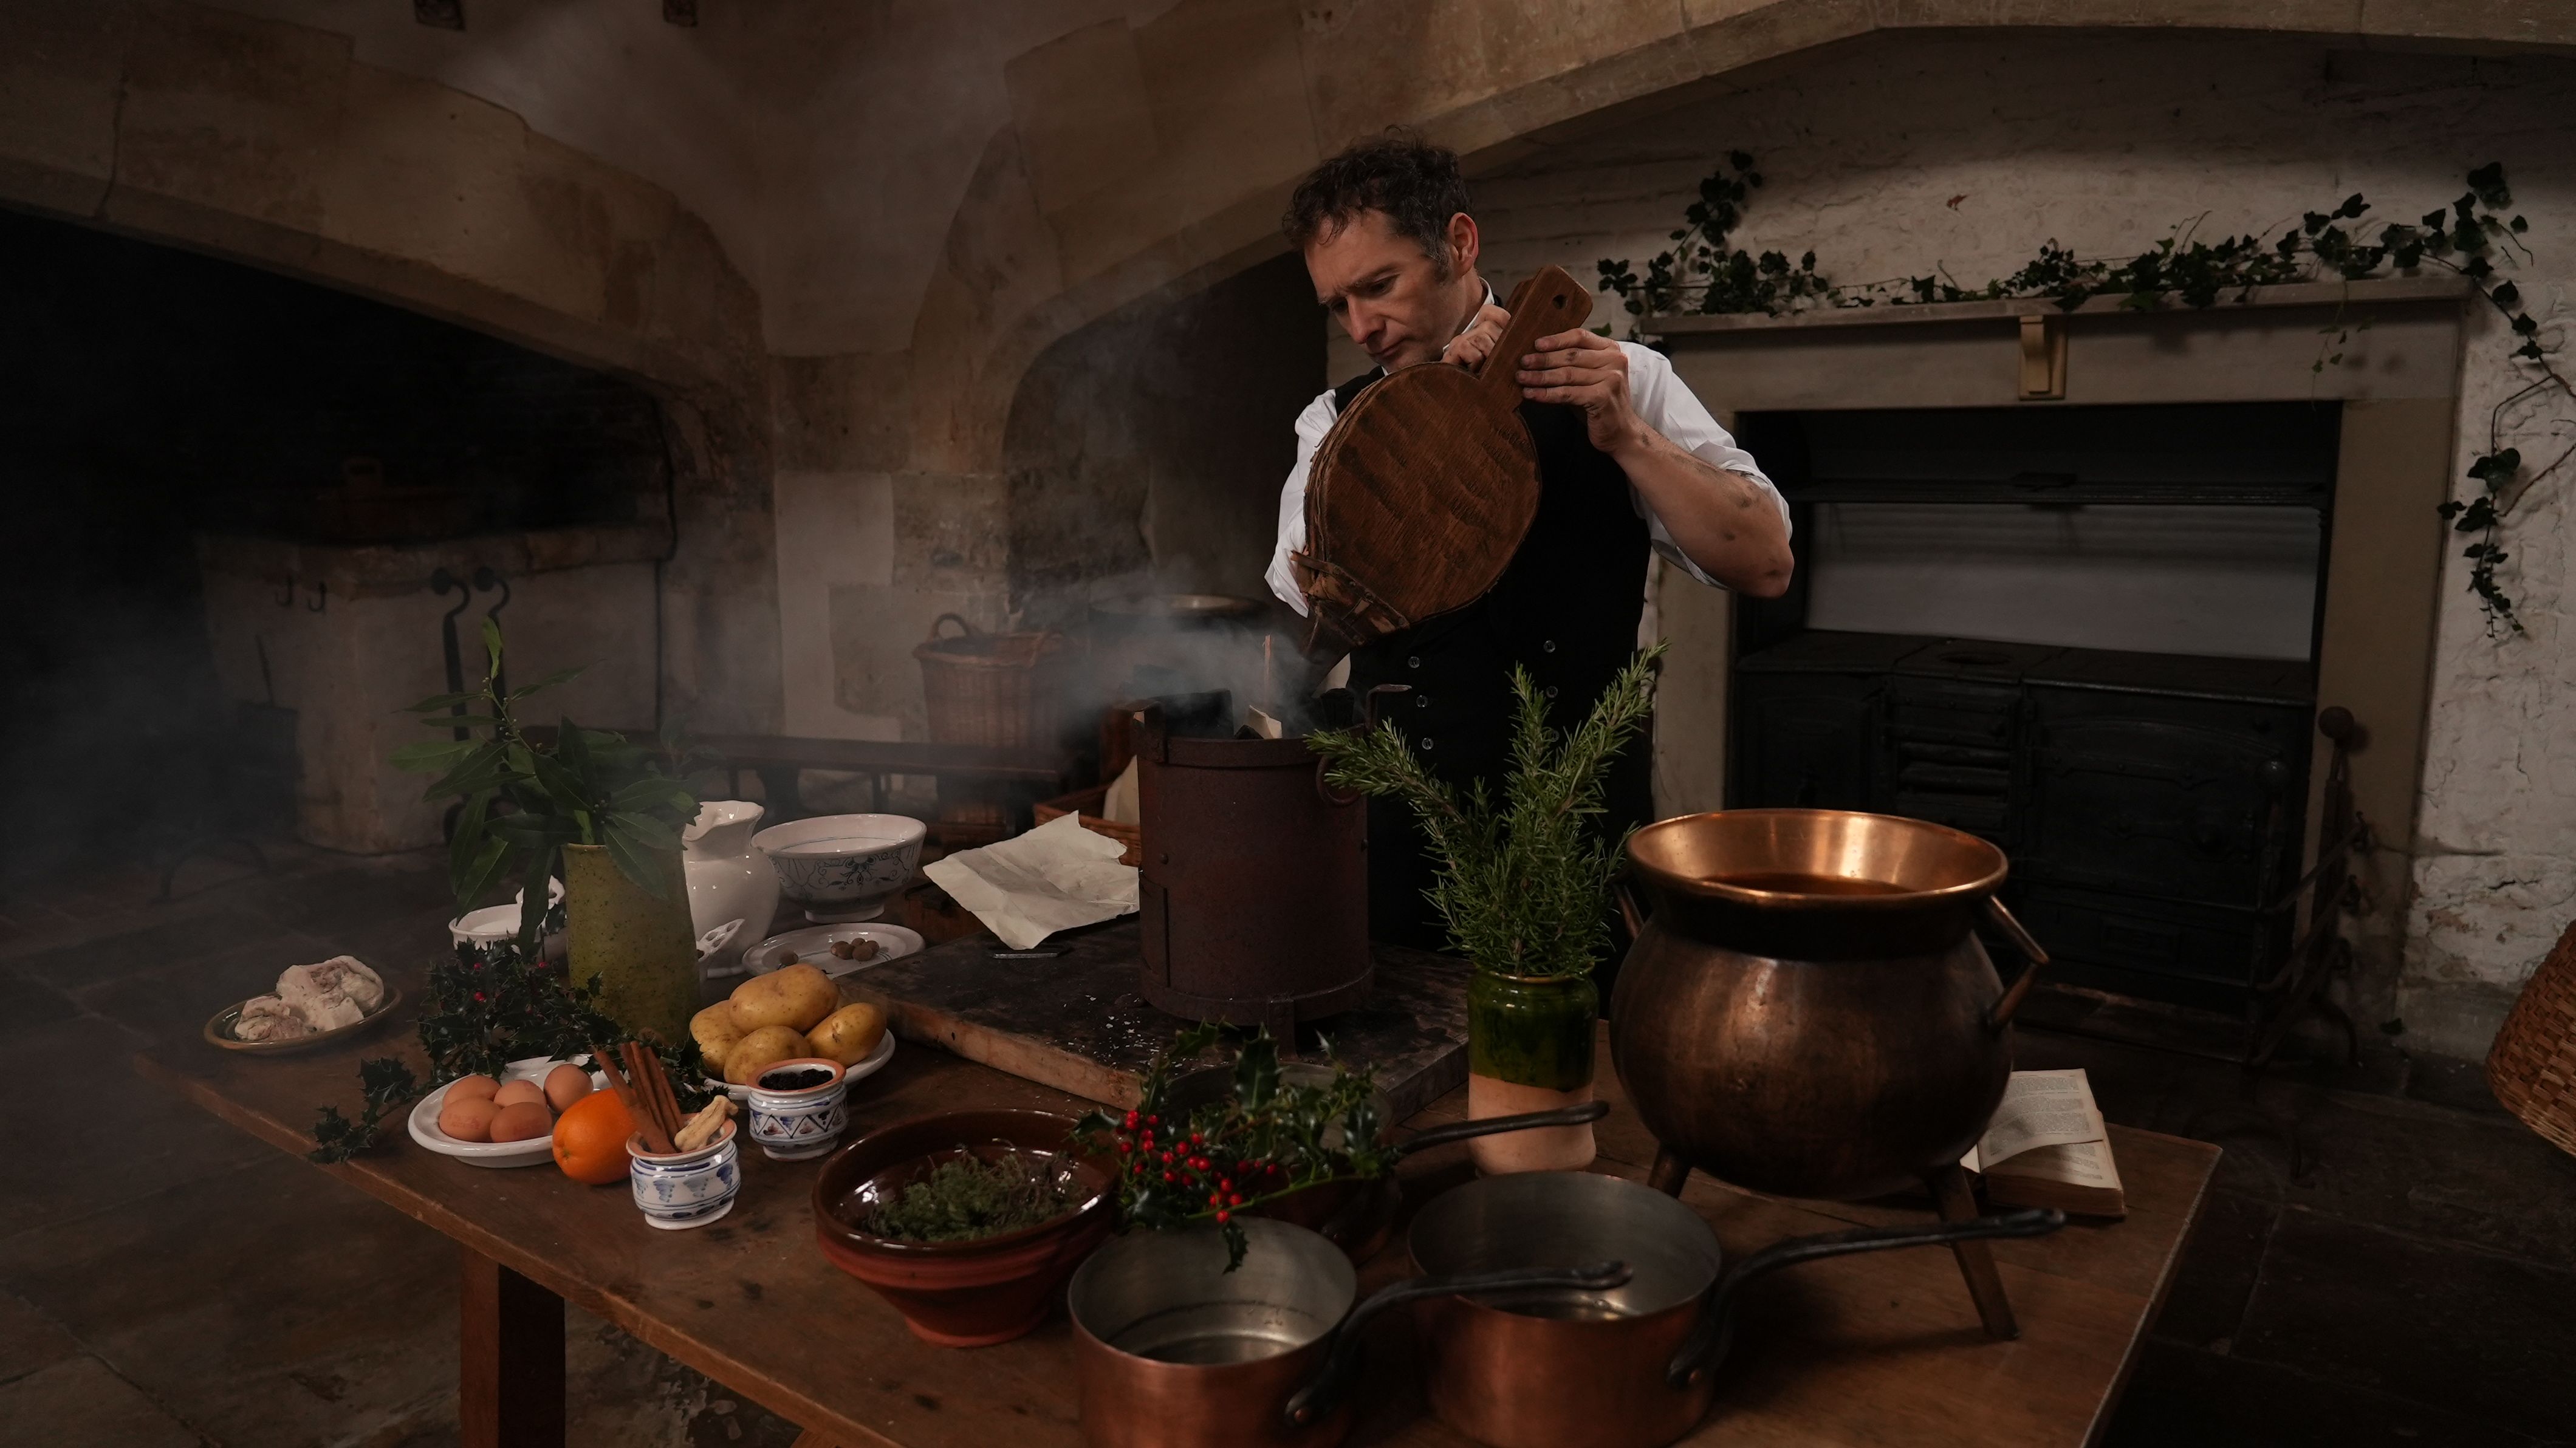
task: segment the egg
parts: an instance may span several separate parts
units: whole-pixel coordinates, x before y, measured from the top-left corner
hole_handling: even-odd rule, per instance
[[[544,1078],[543,1093],[553,1112],[561,1113],[593,1090],[589,1074],[576,1065],[567,1063],[555,1066]]]
[[[528,1140],[550,1135],[553,1124],[552,1116],[542,1100],[521,1102],[501,1107],[489,1123],[489,1137],[494,1143]]]
[[[544,1091],[534,1080],[514,1079],[500,1085],[491,1098],[495,1105],[505,1107],[517,1104],[543,1104],[547,1098]]]
[[[469,1142],[484,1142],[490,1140],[490,1127],[500,1110],[489,1098],[473,1096],[458,1097],[452,1091],[443,1103],[438,1118],[438,1129],[452,1139]]]
[[[460,1078],[450,1086],[447,1100],[452,1102],[460,1100],[491,1100],[500,1085],[494,1077],[478,1074],[470,1074]]]

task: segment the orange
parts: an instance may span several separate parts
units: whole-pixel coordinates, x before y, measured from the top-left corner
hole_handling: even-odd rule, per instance
[[[552,1129],[552,1156],[566,1175],[585,1184],[608,1185],[628,1177],[627,1140],[636,1129],[628,1112],[614,1092],[600,1091],[580,1098],[565,1110]]]

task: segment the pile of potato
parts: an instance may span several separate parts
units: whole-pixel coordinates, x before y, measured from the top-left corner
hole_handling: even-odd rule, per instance
[[[707,1065],[732,1085],[749,1085],[768,1067],[790,1058],[821,1057],[852,1066],[876,1050],[887,1028],[883,1011],[871,1004],[840,1005],[837,987],[819,968],[801,963],[745,980],[727,1000],[698,1012],[690,1027]]]

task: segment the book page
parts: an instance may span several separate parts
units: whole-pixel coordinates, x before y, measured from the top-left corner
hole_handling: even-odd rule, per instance
[[[2015,1176],[2034,1177],[2081,1187],[2118,1191],[2122,1187],[2106,1142],[2082,1142],[2035,1148],[2012,1159],[2009,1163],[2010,1173]]]
[[[2035,1149],[2102,1140],[2107,1132],[2095,1106],[2082,1068],[2057,1071],[2013,1072],[2002,1100],[1968,1163],[1971,1170],[1989,1170],[2009,1159]]]

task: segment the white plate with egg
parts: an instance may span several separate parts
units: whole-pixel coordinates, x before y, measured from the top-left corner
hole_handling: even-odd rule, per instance
[[[439,1130],[438,1122],[448,1094],[455,1083],[450,1082],[429,1093],[414,1106],[408,1119],[409,1136],[422,1147],[478,1167],[507,1168],[536,1165],[552,1160],[551,1132],[523,1140],[501,1143],[461,1141]],[[504,1084],[515,1079],[540,1083],[555,1066],[566,1063],[552,1058],[529,1058],[508,1063],[500,1079]],[[606,1075],[594,1069],[590,1074],[593,1091],[606,1089]],[[572,1065],[588,1063],[587,1053],[573,1058]],[[559,1120],[561,1113],[549,1107],[550,1113]]]
[[[753,975],[770,973],[793,961],[812,964],[834,979],[923,950],[925,941],[917,932],[899,925],[869,923],[818,926],[792,931],[762,941],[743,953],[744,970]],[[845,959],[833,953],[833,944],[864,939],[873,941],[878,953],[865,960]]]

